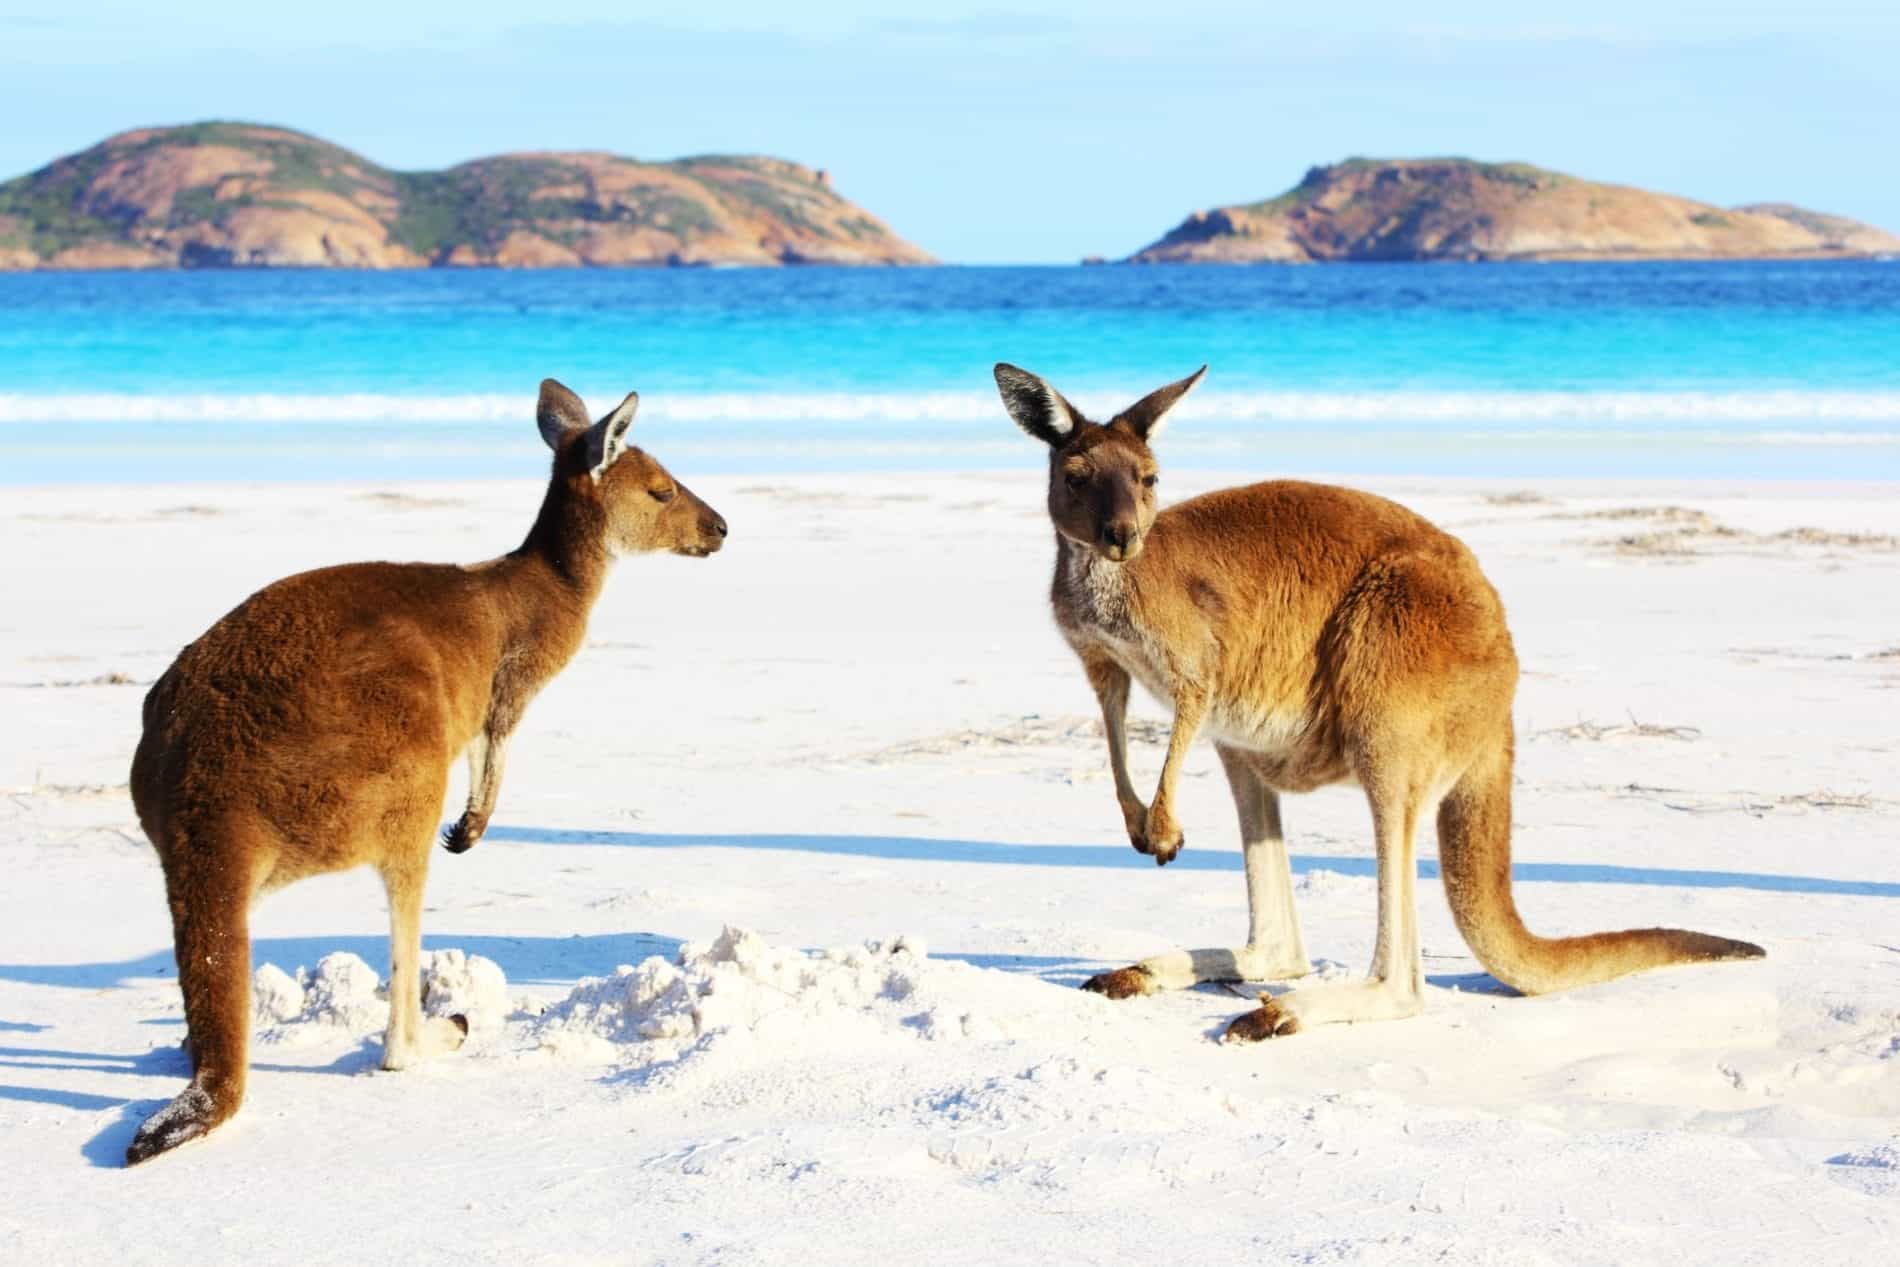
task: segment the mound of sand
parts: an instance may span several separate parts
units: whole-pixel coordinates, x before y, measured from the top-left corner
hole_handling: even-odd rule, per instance
[[[388,1022],[387,984],[363,958],[348,952],[334,952],[322,958],[313,971],[299,967],[294,974],[267,962],[256,970],[253,984],[254,1014],[263,1042],[299,1044],[337,1035],[364,1036],[384,1030]],[[499,1027],[512,1009],[503,972],[492,960],[453,949],[423,953],[420,967],[424,1012],[429,1015],[464,1015],[473,1029]]]
[[[765,1038],[782,1055],[855,1046],[880,1039],[1003,1040],[1032,1022],[1047,1027],[1053,1010],[1076,1022],[1100,1015],[1101,1000],[1034,980],[928,957],[921,939],[904,935],[816,952],[773,947],[754,931],[727,926],[713,942],[683,945],[675,962],[654,955],[637,966],[622,966],[610,977],[585,979],[539,1018],[533,1030],[541,1050],[564,1059],[657,1065],[734,1042]]]

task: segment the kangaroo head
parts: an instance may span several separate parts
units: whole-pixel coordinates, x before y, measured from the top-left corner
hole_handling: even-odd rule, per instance
[[[1058,534],[1116,563],[1138,556],[1156,514],[1157,463],[1150,447],[1174,405],[1201,380],[1207,368],[1154,391],[1103,424],[1091,422],[1044,379],[1009,364],[999,362],[993,371],[1005,407],[1019,428],[1050,446],[1048,508]]]
[[[607,548],[615,555],[659,551],[704,558],[720,549],[728,533],[726,521],[642,449],[626,444],[638,401],[637,393],[629,393],[621,404],[597,421],[590,420],[580,397],[558,382],[548,378],[541,385],[536,418],[542,437],[556,455],[556,477],[578,504],[597,508]]]

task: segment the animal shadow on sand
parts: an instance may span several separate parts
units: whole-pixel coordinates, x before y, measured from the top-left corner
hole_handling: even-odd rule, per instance
[[[565,937],[506,937],[448,933],[424,936],[424,949],[457,948],[495,960],[511,982],[565,984],[580,976],[596,975],[620,963],[636,963],[650,955],[675,956],[681,940],[657,934],[638,932]],[[57,1088],[0,1084],[0,1099],[54,1105],[87,1114],[118,1110],[80,1149],[92,1165],[115,1169],[123,1166],[126,1148],[141,1123],[170,1097],[132,1099]],[[0,1046],[0,1069],[57,1070],[85,1074],[128,1074],[143,1077],[190,1078],[190,1062],[181,1046],[167,1042],[139,1053],[86,1051],[34,1046]],[[129,960],[70,964],[0,964],[0,978],[50,987],[97,991],[144,979],[173,977],[176,968],[170,947]],[[259,938],[253,945],[253,963],[271,962],[287,968],[313,965],[326,954],[344,950],[386,967],[389,940],[381,936],[343,935],[290,938]],[[372,1035],[324,1066],[255,1062],[251,1068],[262,1072],[352,1076],[373,1072],[381,1063],[381,1037]],[[53,1028],[39,1023],[7,1021],[5,1033],[41,1033]],[[182,1017],[155,1023],[182,1025]]]
[[[665,849],[726,848],[824,854],[895,861],[1129,869],[1153,872],[1153,860],[1123,845],[1029,844],[963,839],[900,836],[751,833],[719,834],[667,834],[604,830],[598,831],[496,825],[487,830],[486,841],[536,845],[601,846]],[[1639,867],[1585,863],[1518,862],[1513,865],[1513,880],[1522,883],[1614,884],[1678,888],[1736,888],[1777,893],[1900,898],[1900,883],[1785,874]],[[1290,860],[1294,875],[1325,871],[1370,878],[1376,874],[1372,857],[1293,855]],[[1238,850],[1189,849],[1170,864],[1183,870],[1240,873],[1244,867]],[[1436,881],[1441,875],[1436,860],[1420,859],[1419,877]]]
[[[58,1106],[79,1113],[95,1114],[116,1109],[108,1123],[81,1146],[80,1153],[94,1167],[117,1168],[123,1165],[126,1148],[140,1123],[170,1098],[133,1099],[61,1089],[0,1083],[0,1099]],[[133,1054],[32,1047],[0,1046],[0,1068],[125,1073],[155,1077],[190,1077],[189,1062],[182,1048],[168,1045]]]
[[[1149,869],[1153,863],[1123,846],[1016,843],[967,839],[869,835],[735,834],[678,834],[575,830],[498,825],[487,832],[489,842],[533,846],[600,846],[655,849],[750,849],[911,862]],[[495,960],[512,983],[561,984],[652,955],[674,957],[681,940],[647,932],[556,937],[432,934],[424,939],[425,949],[457,948]],[[1686,888],[1737,888],[1776,893],[1900,898],[1900,883],[1783,874],[1534,862],[1514,865],[1515,880],[1530,883],[1617,884]],[[134,1130],[164,1099],[123,1100],[76,1091],[0,1085],[0,1098],[52,1104],[92,1113],[120,1105],[118,1116],[86,1143],[81,1152],[96,1165],[118,1167]],[[95,991],[175,972],[170,947],[129,960],[73,964],[0,964],[0,980]],[[189,1076],[189,1063],[181,1049],[168,1045],[135,1055],[0,1046],[0,1067],[124,1072],[146,1076]],[[350,951],[375,964],[386,960],[388,943],[382,936],[347,935],[256,940],[253,962],[307,967],[333,951]],[[941,956],[1068,985],[1094,967],[1077,959],[972,953]],[[371,1070],[377,1064],[377,1041],[373,1038],[324,1067],[258,1064],[267,1071],[351,1075]],[[1375,867],[1372,858],[1297,854],[1290,860],[1295,875],[1323,871],[1371,877]],[[1239,852],[1201,849],[1184,852],[1172,865],[1194,871],[1240,872]],[[1427,976],[1432,985],[1469,992],[1502,993],[1507,990],[1486,973],[1464,972]],[[0,1022],[0,1033],[33,1034],[50,1028],[33,1021]],[[1426,858],[1418,863],[1421,879],[1438,879],[1437,863]]]

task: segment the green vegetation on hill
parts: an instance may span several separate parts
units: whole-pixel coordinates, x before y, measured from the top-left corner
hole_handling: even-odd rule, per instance
[[[0,267],[198,264],[302,264],[382,267],[440,263],[646,262],[775,263],[807,258],[854,262],[929,262],[874,217],[834,194],[818,172],[762,156],[701,156],[653,164],[597,153],[504,155],[438,171],[394,172],[328,142],[282,128],[218,121],[126,132],[0,186]]]

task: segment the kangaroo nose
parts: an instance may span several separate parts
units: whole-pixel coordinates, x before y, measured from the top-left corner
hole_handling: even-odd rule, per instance
[[[723,517],[715,513],[707,525],[708,529],[719,537],[724,539],[728,534],[728,525]]]
[[[1134,525],[1130,522],[1122,521],[1103,525],[1102,534],[1104,544],[1125,549],[1134,536]]]

